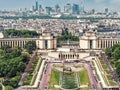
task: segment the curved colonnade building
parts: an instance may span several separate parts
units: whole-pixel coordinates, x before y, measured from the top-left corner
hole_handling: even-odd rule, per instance
[[[101,49],[110,48],[115,44],[120,43],[120,38],[118,37],[112,37],[105,35],[107,36],[100,36],[95,33],[96,32],[90,31],[85,33],[84,33],[82,37],[80,37],[80,43],[79,41],[80,45],[80,48],[83,49],[94,49],[92,50],[97,49]]]
[[[25,44],[29,41],[35,41],[36,43],[37,48],[40,49],[56,49],[57,45],[57,41],[55,37],[48,31],[46,31],[38,38],[7,38],[1,37],[0,40],[0,47],[5,46],[3,45],[8,45],[13,48],[13,47],[17,46],[23,48]]]
[[[56,49],[57,47],[57,39],[50,33],[51,32],[46,30],[39,38],[5,38],[1,37],[0,40],[0,47],[5,46],[3,45],[8,45],[12,47],[18,46],[19,47],[23,48],[26,43],[26,42],[31,41],[35,41],[36,43],[37,48],[42,49]],[[89,50],[100,49],[110,48],[115,44],[120,43],[120,38],[116,37],[106,37],[108,36],[101,37],[94,32],[93,31],[89,31],[85,33],[84,32],[83,36],[80,37],[79,44],[79,49],[91,49]]]

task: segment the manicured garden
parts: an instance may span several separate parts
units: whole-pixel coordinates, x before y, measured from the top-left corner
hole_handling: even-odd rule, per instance
[[[69,89],[71,89],[78,88],[77,83],[76,73],[62,73],[62,88]]]
[[[56,90],[57,90],[59,89],[55,89],[54,86],[55,85],[59,85],[60,76],[60,72],[54,69],[53,69],[51,73],[51,75],[49,85],[49,89]]]
[[[102,68],[103,68],[107,78],[110,86],[116,86],[118,84],[114,81],[113,80],[109,70],[107,66],[104,62],[104,61],[100,59],[100,64],[101,62]]]
[[[85,70],[83,70],[79,72],[80,82],[81,85],[85,85],[89,83],[90,83],[89,78],[87,71],[88,70],[83,69]]]
[[[82,65],[80,66],[81,70],[78,72],[65,71],[63,72],[58,70],[54,68],[52,69],[51,76],[49,84],[48,88],[49,86],[49,89],[54,90],[60,90],[60,88],[68,89],[72,89],[79,88],[79,86],[86,86],[83,88],[79,90],[90,90],[91,88],[91,86],[88,73],[86,69],[82,66],[84,65]]]
[[[86,69],[83,69],[83,70],[79,72],[80,81],[80,85],[87,85],[89,86],[83,89],[80,90],[87,90],[91,89],[91,86],[89,78],[88,73]]]

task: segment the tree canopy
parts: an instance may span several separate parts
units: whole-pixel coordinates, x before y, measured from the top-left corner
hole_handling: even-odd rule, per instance
[[[3,79],[5,79],[3,83],[6,87],[8,85],[13,87],[17,87],[17,85],[19,81],[20,77],[26,66],[29,61],[30,56],[28,56],[28,55],[21,52],[21,49],[15,48],[17,49],[12,48],[8,47],[10,46],[4,45],[0,50],[2,55],[0,55],[0,78],[3,77],[5,78]],[[10,88],[9,90],[11,90]]]
[[[109,48],[105,49],[106,56],[107,55],[110,57],[112,57],[117,60],[118,59],[120,59],[120,44],[114,44],[112,48]]]
[[[112,48],[107,48],[105,51],[106,55],[110,58],[113,58],[113,60],[111,60],[111,63],[115,64],[114,66],[115,66],[117,74],[118,74],[119,77],[120,75],[120,60],[119,62],[120,58],[120,44],[115,44],[115,46],[114,44]],[[113,63],[113,62],[114,62],[115,63]]]
[[[74,36],[70,33],[68,32],[68,28],[64,28],[66,29],[62,30],[62,35],[57,37],[58,41],[67,41],[65,40],[78,41],[79,39],[79,37],[78,36]]]
[[[36,48],[36,42],[34,41],[28,41],[25,45],[25,49],[31,54]]]
[[[8,29],[7,31],[6,29],[5,36],[10,37],[17,37],[30,38],[37,37],[39,35],[36,31],[22,30]]]
[[[13,87],[9,86],[7,86],[6,85],[5,90],[14,90]]]

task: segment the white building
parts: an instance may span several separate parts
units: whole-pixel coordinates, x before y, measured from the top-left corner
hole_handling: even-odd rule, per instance
[[[0,41],[0,47],[5,46],[3,45],[8,45],[13,48],[13,47],[17,46],[23,48],[25,44],[29,41],[35,41],[36,43],[37,48],[40,49],[56,49],[57,47],[57,41],[55,37],[47,30],[46,29],[44,33],[43,31],[43,34],[38,38],[5,38],[1,35],[4,35],[0,33],[1,36]]]
[[[82,37],[80,37],[80,39],[79,43],[80,49],[101,49],[110,48],[115,44],[120,43],[120,38],[116,36],[117,37],[104,36],[100,36],[96,34],[96,33],[92,31],[87,31],[89,32],[84,33]]]

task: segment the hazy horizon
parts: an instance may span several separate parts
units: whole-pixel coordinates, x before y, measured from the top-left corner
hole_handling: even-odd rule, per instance
[[[104,10],[104,8],[108,8],[113,11],[115,10],[116,11],[120,11],[119,6],[120,0],[84,0],[84,6],[85,10],[89,10],[93,9],[98,10]],[[22,9],[24,8],[31,9],[34,4],[35,6],[35,0],[0,0],[0,10],[6,10],[17,9],[22,8]],[[49,6],[53,7],[57,4],[59,4],[62,8],[65,4],[69,3],[73,4],[73,3],[81,5],[79,4],[81,4],[81,0],[38,0],[40,5],[42,5],[42,7]]]

